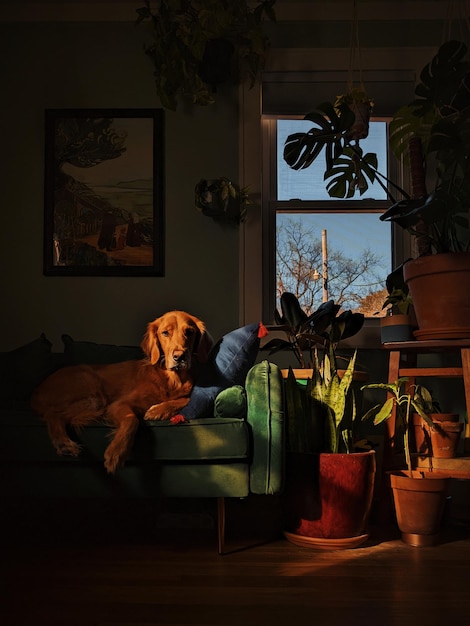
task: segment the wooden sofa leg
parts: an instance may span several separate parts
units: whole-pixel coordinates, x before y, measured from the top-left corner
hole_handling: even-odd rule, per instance
[[[220,555],[224,554],[225,544],[225,497],[217,497],[217,520],[218,542],[218,552]]]

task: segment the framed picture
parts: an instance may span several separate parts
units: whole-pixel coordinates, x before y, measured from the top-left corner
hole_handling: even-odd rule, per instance
[[[163,109],[50,109],[45,111],[45,185],[44,274],[51,276],[164,276],[164,271],[164,182]]]

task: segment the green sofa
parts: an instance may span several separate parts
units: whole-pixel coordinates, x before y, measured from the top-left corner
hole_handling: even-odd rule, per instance
[[[218,502],[218,552],[224,552],[225,498],[244,498],[251,494],[277,495],[282,492],[284,473],[284,423],[282,378],[278,366],[265,360],[250,367],[243,385],[233,385],[220,391],[204,416],[178,424],[142,421],[137,434],[131,459],[114,475],[108,475],[103,466],[103,455],[107,442],[108,426],[98,423],[86,427],[74,435],[83,448],[79,457],[58,456],[49,440],[45,424],[29,410],[29,396],[38,382],[51,371],[69,362],[66,355],[51,353],[49,342],[43,337],[15,351],[0,354],[2,373],[0,420],[0,486],[4,503],[9,499],[48,498],[148,498],[162,497],[195,498],[216,498]],[[112,358],[134,358],[124,348]],[[87,344],[101,351],[102,345],[75,342],[75,351]],[[116,351],[117,346],[106,346]]]

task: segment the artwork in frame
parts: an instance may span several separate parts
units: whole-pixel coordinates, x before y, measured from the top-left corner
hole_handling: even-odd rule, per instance
[[[45,191],[44,274],[50,276],[164,276],[164,182],[163,109],[47,109],[45,113]]]

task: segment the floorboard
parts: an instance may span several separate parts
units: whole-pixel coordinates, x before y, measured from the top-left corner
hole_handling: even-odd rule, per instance
[[[241,504],[238,511],[230,510],[227,531],[228,554],[218,556],[214,526],[209,523],[190,528],[187,516],[177,528],[164,528],[150,517],[145,524],[130,511],[127,523],[110,525],[108,530],[85,515],[88,526],[80,517],[81,533],[71,526],[59,532],[58,525],[39,516],[29,520],[29,533],[11,528],[11,536],[2,535],[0,625],[5,626],[299,626],[307,625],[346,626],[377,624],[381,626],[406,626],[418,623],[432,626],[470,623],[469,575],[470,571],[470,528],[465,524],[447,521],[438,547],[414,548],[401,542],[395,524],[372,526],[368,543],[354,550],[322,551],[297,547],[285,540],[276,525],[256,528],[252,510]],[[177,520],[178,512],[174,509],[166,512],[166,519]],[[206,522],[210,517],[204,502],[202,517]],[[276,521],[272,511],[268,511],[268,519]]]

